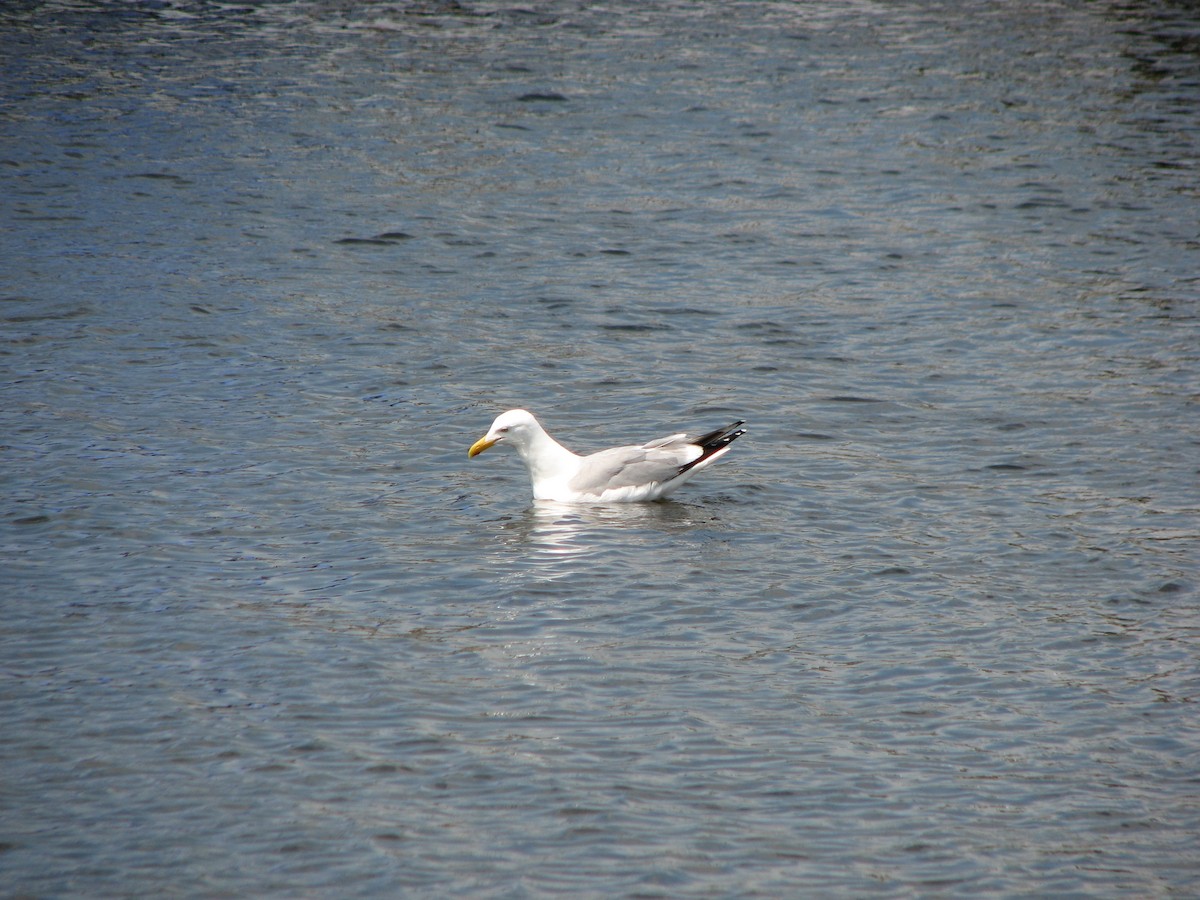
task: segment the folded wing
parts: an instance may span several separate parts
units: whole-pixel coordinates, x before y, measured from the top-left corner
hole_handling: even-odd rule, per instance
[[[701,436],[678,434],[653,440],[644,445],[620,447],[602,451],[583,458],[579,469],[568,484],[572,490],[599,496],[608,491],[668,484],[726,449],[731,442],[745,432],[739,428],[744,422],[740,421]]]

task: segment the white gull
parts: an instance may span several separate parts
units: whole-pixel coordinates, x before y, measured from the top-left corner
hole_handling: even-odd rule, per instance
[[[678,433],[637,445],[617,447],[582,456],[567,450],[550,436],[531,413],[522,409],[512,409],[498,416],[485,436],[469,447],[468,456],[473,457],[497,444],[509,444],[516,450],[528,467],[535,500],[597,503],[651,501],[664,498],[727,452],[732,442],[745,433],[739,421],[699,436]]]

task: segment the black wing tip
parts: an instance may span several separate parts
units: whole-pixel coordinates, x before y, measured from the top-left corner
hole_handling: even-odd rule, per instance
[[[720,446],[726,446],[746,433],[746,429],[742,428],[736,428],[724,435],[720,440]]]
[[[738,422],[731,426],[719,439],[720,445],[726,445],[730,443],[746,433],[746,429],[739,427],[742,423]]]
[[[707,455],[712,451],[728,445],[746,432],[741,426],[745,424],[745,420],[738,420],[725,427],[720,428],[694,439],[692,443],[704,449]]]
[[[745,424],[745,420],[739,420],[725,427],[721,428],[697,438],[690,443],[701,448],[702,452],[698,458],[680,467],[676,475],[681,475],[714,455],[725,448],[739,437],[746,433],[746,429],[739,427]]]

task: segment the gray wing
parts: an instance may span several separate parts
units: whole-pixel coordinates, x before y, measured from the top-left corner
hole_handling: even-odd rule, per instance
[[[690,442],[687,435],[679,434],[649,442],[643,446],[627,446],[601,451],[583,458],[581,467],[569,484],[571,489],[582,492],[602,492],[606,490],[667,481],[679,474],[681,468],[701,455],[701,449]]]

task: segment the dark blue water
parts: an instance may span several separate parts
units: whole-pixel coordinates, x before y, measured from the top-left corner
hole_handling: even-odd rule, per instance
[[[8,5],[0,15],[0,459],[5,487],[0,515],[0,882],[11,896],[854,896],[1189,896],[1200,876],[1200,617],[1198,108],[1200,64],[1189,5],[1146,3],[290,4],[267,7],[65,3]],[[533,504],[524,469],[500,448],[469,462],[465,450],[510,405],[532,408],[565,445],[583,451],[746,418],[751,432],[669,503],[601,508]]]

